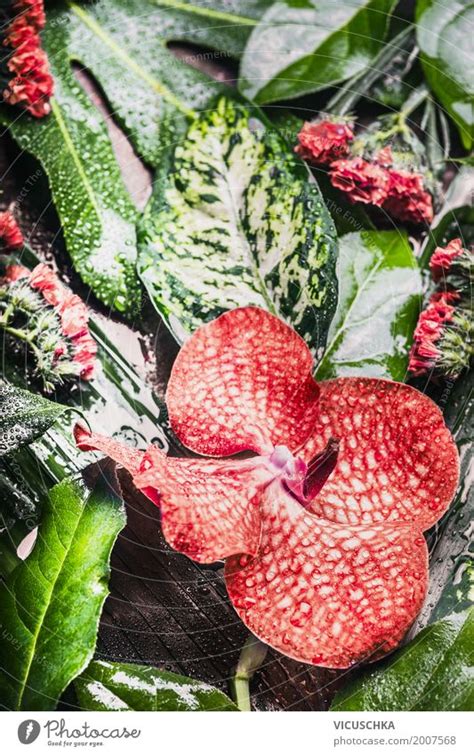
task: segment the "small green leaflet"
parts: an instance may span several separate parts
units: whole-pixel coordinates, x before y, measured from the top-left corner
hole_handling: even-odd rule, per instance
[[[470,0],[417,0],[416,10],[418,43],[421,51],[421,59],[427,80],[436,96],[457,125],[465,149],[470,150],[474,142],[474,59],[472,47],[472,30],[474,26],[474,2]]]
[[[474,704],[474,670],[472,656],[474,644],[474,609],[462,614],[455,614],[427,627],[406,646],[391,656],[375,670],[368,671],[357,677],[336,695],[331,707],[331,711],[405,711],[409,710],[426,711],[472,711]]]
[[[178,340],[182,340],[203,323],[234,307],[252,305],[265,308],[291,323],[316,352],[324,346],[327,330],[335,309],[337,290],[335,275],[335,230],[315,182],[310,179],[307,169],[290,151],[277,132],[264,121],[259,110],[222,96],[205,114],[191,124],[184,140],[171,155],[155,200],[148,208],[140,237],[139,274],[153,302]]]
[[[395,0],[327,0],[323,3],[316,3],[312,0],[282,0],[273,4],[263,16],[260,23],[250,36],[241,64],[239,87],[243,94],[259,103],[265,103],[298,97],[321,89],[354,76],[369,68],[383,45]]]
[[[0,457],[12,452],[30,443],[43,435],[68,408],[48,400],[39,395],[12,386],[0,380]]]
[[[214,687],[202,682],[152,667],[126,663],[99,661],[93,661],[86,670],[74,683],[79,706],[88,711],[234,711],[238,710],[232,701],[223,693]]]
[[[109,560],[112,547],[118,534],[125,524],[125,515],[116,477],[110,464],[102,466],[96,487],[90,492],[80,483],[69,478],[52,488],[44,508],[36,544],[30,556],[10,573],[0,590],[0,619],[2,634],[0,649],[0,699],[7,710],[54,710],[59,697],[69,682],[84,670],[93,655],[101,610],[108,592]]]
[[[403,381],[406,376],[409,349],[413,332],[420,309],[420,296],[422,289],[421,276],[411,248],[405,235],[398,231],[363,231],[342,236],[339,242],[339,255],[337,265],[337,273],[339,284],[339,299],[337,309],[328,334],[328,344],[323,358],[316,371],[316,378],[321,379],[351,376],[363,376],[393,379]]]

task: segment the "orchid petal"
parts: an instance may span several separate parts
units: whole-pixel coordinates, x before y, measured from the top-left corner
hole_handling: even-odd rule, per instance
[[[313,361],[307,345],[291,328],[278,318],[260,309],[248,307],[230,311],[198,329],[182,347],[173,366],[166,397],[172,427],[182,442],[193,451],[211,456],[226,456],[245,450],[252,450],[258,453],[271,453],[273,446],[284,444],[291,450],[303,443],[309,435],[316,418],[319,390],[311,375]]]
[[[309,506],[313,512],[331,521],[346,524],[367,524],[381,522],[416,522],[424,531],[440,519],[453,498],[459,480],[459,461],[457,449],[438,407],[429,398],[410,386],[385,380],[365,378],[341,378],[320,383],[320,411],[311,436],[300,453],[307,462],[324,449],[332,437],[339,440],[337,463],[325,485]]]
[[[225,570],[228,593],[241,619],[258,638],[288,656],[304,662],[334,668],[345,668],[359,661],[372,660],[396,647],[419,612],[426,592],[428,555],[424,536],[412,526],[392,524],[342,526],[311,515],[275,481],[266,490],[261,502],[262,528],[259,550],[257,557],[238,555],[227,560]]]

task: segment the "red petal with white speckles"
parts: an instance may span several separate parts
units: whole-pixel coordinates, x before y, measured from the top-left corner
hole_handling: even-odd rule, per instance
[[[320,519],[307,511],[275,481],[267,488],[262,500],[262,530],[258,556],[235,556],[227,560],[225,570],[229,595],[241,619],[256,636],[284,654],[301,661],[331,668],[346,668],[359,661],[370,660],[394,649],[399,643],[420,610],[426,592],[428,557],[424,536],[409,525],[384,524],[344,526]]]
[[[244,460],[189,459],[168,457],[155,446],[149,446],[146,452],[136,450],[105,436],[93,434],[77,424],[75,431],[76,443],[81,450],[98,450],[108,455],[132,474],[134,485],[161,508],[162,529],[167,542],[176,549],[196,561],[207,563],[222,559],[237,552],[256,553],[260,537],[260,501],[263,489],[275,475],[275,470],[270,467],[267,460],[261,457]]]
[[[147,450],[141,472],[134,477],[134,482],[140,490],[159,489],[163,533],[168,543],[177,550],[198,562],[207,563],[222,559],[237,552],[256,553],[259,545],[261,525],[260,503],[263,490],[276,473],[261,456],[246,460],[185,459],[168,457],[153,446]]]
[[[174,364],[167,390],[167,404],[172,427],[182,442],[196,452],[212,456],[227,456],[243,450],[252,450],[258,453],[269,453],[274,445],[283,444],[292,450],[303,443],[310,434],[316,418],[319,389],[311,375],[313,360],[305,343],[291,328],[278,318],[260,309],[248,307],[234,310],[201,327],[183,346]]]
[[[311,511],[333,522],[356,524],[383,522],[416,522],[424,531],[436,522],[447,509],[454,495],[459,480],[459,462],[457,449],[438,407],[428,398],[412,387],[389,381],[364,378],[342,378],[320,383],[319,415],[314,424],[313,433],[300,454],[307,461],[323,449],[331,438],[340,439],[336,466],[323,488],[311,504]]]
[[[144,452],[126,445],[110,437],[91,432],[80,424],[76,424],[74,428],[74,436],[76,444],[81,451],[100,451],[128,470],[132,476],[138,473],[144,456]]]

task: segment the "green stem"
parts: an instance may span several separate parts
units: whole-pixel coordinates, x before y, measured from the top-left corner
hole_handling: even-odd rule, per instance
[[[370,69],[357,74],[342,86],[326,105],[327,112],[342,116],[348,114],[382,75],[393,60],[402,50],[408,49],[414,27],[410,25],[404,29],[388,44],[384,47],[374,60]]]
[[[231,690],[232,696],[236,704],[241,711],[246,712],[251,711],[251,707],[249,685],[249,675],[236,674],[231,681]]]
[[[406,102],[404,108],[400,111],[399,116],[400,120],[404,123],[407,118],[427,99],[429,94],[426,86],[422,85],[413,91]]]
[[[11,326],[6,325],[2,322],[0,322],[0,327],[2,327],[5,332],[22,341],[28,345],[34,353],[37,359],[42,357],[42,352],[36,345],[33,340],[36,332],[30,333],[24,330],[18,329]]]

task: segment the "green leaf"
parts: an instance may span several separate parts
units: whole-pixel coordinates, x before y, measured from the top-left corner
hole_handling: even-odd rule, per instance
[[[161,10],[167,39],[175,41],[186,41],[196,45],[202,45],[238,58],[242,55],[248,36],[266,10],[274,0],[195,0],[191,2],[175,0],[154,0],[155,6]]]
[[[304,165],[293,155],[279,135],[256,110],[227,98],[221,98],[203,116],[192,123],[184,140],[171,156],[156,197],[148,209],[140,243],[139,274],[153,302],[178,340],[182,340],[201,324],[214,318],[225,310],[244,305],[260,306],[280,315],[294,326],[315,350],[323,347],[336,300],[334,227],[317,188]]]
[[[366,672],[355,679],[336,695],[331,707],[331,711],[405,711],[410,710],[443,711],[448,710],[463,711],[472,710],[474,705],[474,668],[472,664],[472,649],[474,645],[474,608],[465,613],[453,615],[426,628],[409,644],[395,653],[375,670]]]
[[[365,376],[405,380],[409,349],[420,306],[420,296],[422,288],[420,272],[406,236],[398,231],[364,231],[345,235],[340,239],[337,272],[339,284],[339,303],[328,334],[328,344],[323,358],[316,371],[316,378],[323,379],[344,376]]]
[[[79,704],[82,709],[89,711],[232,711],[238,710],[232,701],[222,692],[206,683],[148,666],[126,663],[114,663],[102,661],[93,661],[82,675],[74,683]]]
[[[2,634],[0,649],[0,698],[4,707],[11,710],[54,710],[59,697],[69,682],[84,670],[91,659],[94,651],[100,613],[108,592],[109,560],[112,547],[118,534],[125,524],[125,514],[115,474],[110,464],[103,467],[97,484],[90,494],[81,483],[67,479],[54,487],[45,506],[36,544],[29,558],[12,571],[0,591],[0,619]]]
[[[0,381],[0,457],[24,446],[35,440],[45,433],[68,408],[48,400],[39,395],[12,386]]]
[[[327,0],[316,5],[312,0],[281,0],[270,7],[250,37],[241,63],[239,87],[242,93],[259,103],[266,103],[296,97],[316,91],[356,75],[369,68],[383,45],[387,31],[394,0]]]
[[[140,156],[152,167],[160,167],[164,147],[169,143],[175,144],[179,135],[186,130],[189,119],[205,106],[222,86],[178,59],[166,48],[169,41],[185,41],[208,46],[223,53],[237,56],[243,49],[245,41],[257,18],[269,4],[269,0],[200,0],[192,3],[169,0],[99,0],[91,4],[71,2],[64,5],[61,16],[67,23],[67,44],[70,58],[80,61],[99,81],[114,115],[128,135]],[[195,53],[196,61],[208,58],[207,53]]]
[[[471,149],[474,141],[474,79],[473,75],[474,59],[472,48],[472,37],[469,31],[474,26],[474,3],[470,0],[454,0],[448,3],[443,0],[417,0],[416,10],[418,43],[421,51],[421,59],[427,80],[434,93],[458,127],[462,141],[466,149]]]
[[[474,243],[474,204],[472,199],[474,195],[474,167],[463,165],[447,189],[442,207],[434,218],[423,246],[420,258],[420,267],[426,267],[436,246],[444,245],[454,238],[459,237],[463,240],[463,245],[467,248]]]
[[[75,80],[71,68],[67,45],[68,30],[60,8],[50,10],[43,40],[55,80],[55,95],[50,116],[39,121],[5,106],[0,111],[0,122],[8,126],[13,137],[21,148],[39,160],[48,178],[54,203],[60,220],[67,248],[75,268],[84,281],[105,304],[122,312],[132,312],[138,308],[140,297],[135,267],[136,255],[136,213],[123,182],[102,117]]]

